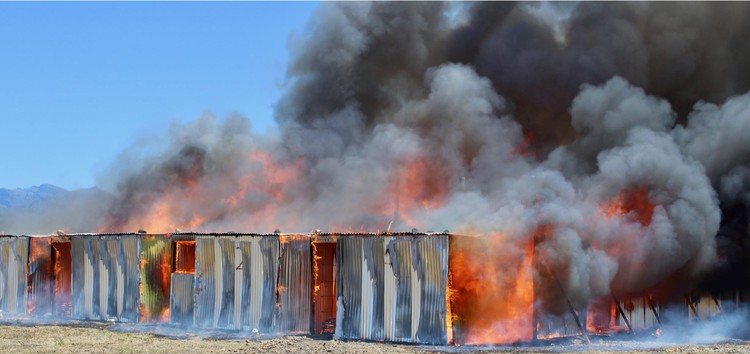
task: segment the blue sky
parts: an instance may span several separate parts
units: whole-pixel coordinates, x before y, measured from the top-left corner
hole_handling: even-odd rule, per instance
[[[251,119],[254,131],[265,132],[274,129],[273,105],[280,97],[289,55],[288,44],[291,35],[304,33],[308,17],[319,4],[310,2],[227,2],[219,3],[197,2],[122,2],[14,3],[0,2],[0,152],[0,188],[14,188],[49,183],[70,189],[91,187],[118,154],[143,135],[164,136],[171,121],[192,121],[204,113],[212,113],[221,119],[235,111]]]

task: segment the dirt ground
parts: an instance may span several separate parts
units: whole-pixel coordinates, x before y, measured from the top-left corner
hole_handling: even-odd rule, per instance
[[[277,338],[239,338],[209,339],[182,333],[176,338],[169,336],[135,332],[131,329],[108,325],[65,326],[53,325],[21,326],[4,324],[0,326],[0,352],[7,353],[159,353],[169,352],[186,353],[365,353],[490,352],[505,352],[602,353],[614,351],[630,353],[750,353],[750,343],[745,342],[699,345],[690,345],[648,344],[639,348],[633,348],[633,343],[604,342],[588,346],[578,343],[572,343],[565,345],[538,347],[431,347],[396,344],[316,339],[304,336],[289,336]]]

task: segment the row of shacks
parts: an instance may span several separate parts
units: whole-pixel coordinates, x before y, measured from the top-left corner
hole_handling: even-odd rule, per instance
[[[168,324],[182,327],[252,331],[276,334],[333,334],[339,338],[443,345],[462,342],[460,328],[470,326],[451,316],[451,302],[449,298],[449,246],[458,236],[442,233],[316,234],[183,233],[163,234],[128,233],[118,234],[61,234],[49,236],[0,236],[0,317],[32,320],[40,318]],[[598,316],[587,316],[585,308],[574,314],[535,320],[533,339],[554,335],[578,335],[583,327],[627,327],[632,333],[636,329],[661,327],[660,306],[648,297],[625,301],[617,300],[588,305]],[[728,299],[709,296],[685,298],[690,319],[708,318],[739,304],[740,297]]]
[[[324,234],[295,234],[184,233],[162,234],[124,233],[120,234],[60,234],[48,236],[0,236],[0,316],[6,318],[45,318],[142,323],[162,323],[195,328],[238,330],[280,334],[312,334],[331,333],[340,338],[393,341],[432,344],[448,344],[446,324],[446,292],[448,273],[448,233]]]

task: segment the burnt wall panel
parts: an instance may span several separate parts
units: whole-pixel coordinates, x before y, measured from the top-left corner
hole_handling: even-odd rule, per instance
[[[447,344],[446,318],[447,314],[446,293],[448,270],[448,239],[446,235],[427,235],[421,236],[405,235],[391,236],[370,235],[366,236],[343,236],[338,239],[338,287],[337,322],[336,335],[343,338],[373,340],[387,340],[428,344]]]
[[[85,235],[71,236],[72,278],[73,317],[88,320],[104,320],[126,322],[135,322],[139,321],[138,310],[139,292],[138,271],[140,248],[138,236],[126,234],[121,235],[107,234],[105,235]]]
[[[362,299],[363,263],[362,238],[352,236],[341,238],[337,241],[337,292],[338,294],[337,305],[336,337],[352,339],[360,339],[361,334],[362,312]]]
[[[121,236],[118,245],[118,288],[123,290],[118,291],[117,304],[117,313],[118,321],[123,322],[138,322],[140,319],[139,313],[140,293],[140,237],[135,235]]]
[[[99,238],[95,236],[76,236],[71,238],[71,242],[73,261],[72,275],[73,277],[73,312],[75,318],[89,320],[97,320],[101,319],[99,315],[99,283],[100,279],[99,274]]]
[[[171,275],[171,290],[169,314],[170,318],[170,323],[176,325],[189,326],[193,325],[194,303],[194,286],[195,274],[176,273]]]
[[[414,265],[419,283],[420,295],[420,304],[417,323],[418,327],[416,334],[415,342],[427,344],[447,344],[446,319],[446,290],[448,270],[448,241],[447,236],[422,236],[414,238],[413,250],[414,260]]]
[[[216,304],[217,310],[214,327],[225,328],[234,327],[234,295],[237,269],[238,263],[236,263],[235,241],[234,237],[220,237],[216,239],[218,248],[220,252],[216,259],[219,263],[216,265],[220,272],[216,275],[217,281],[217,286],[216,291],[219,300]]]
[[[208,235],[198,237],[196,247],[196,302],[195,323],[200,326],[216,328],[257,329],[261,332],[275,331],[276,299],[275,295],[278,267],[278,236],[243,235],[221,236]]]
[[[26,313],[27,309],[27,274],[28,252],[29,242],[28,237],[22,236],[2,236],[0,239],[0,308],[4,315],[22,315]]]
[[[251,296],[252,288],[252,282],[254,278],[252,263],[253,245],[253,239],[250,237],[238,237],[237,244],[237,253],[236,258],[239,263],[235,272],[236,277],[235,292],[235,328],[249,330],[253,328],[257,325],[253,320],[253,304]]]
[[[100,240],[100,255],[99,259],[100,273],[100,297],[99,295],[100,316],[102,319],[112,321],[117,320],[118,316],[117,301],[117,296],[121,289],[118,289],[118,258],[117,251],[118,241],[117,237],[102,237]]]
[[[241,248],[244,266],[241,283],[248,284],[242,300],[248,305],[248,311],[244,314],[248,317],[246,322],[249,327],[257,329],[263,333],[274,332],[274,320],[276,309],[276,287],[278,267],[278,236],[254,236],[250,238],[243,238],[244,241],[237,241],[246,246]]]
[[[85,285],[84,264],[88,261],[84,255],[84,240],[79,237],[72,237],[70,242],[71,260],[71,298],[72,302],[71,306],[72,318],[85,319],[84,309],[85,297]]]
[[[262,332],[272,332],[274,325],[274,320],[276,309],[276,292],[279,258],[278,259],[279,245],[278,237],[272,236],[260,236],[255,238],[257,241],[259,254],[253,254],[253,258],[258,261],[254,262],[253,275],[256,279],[260,279],[261,283],[257,285],[258,290],[253,292],[253,302],[258,302],[260,305],[260,310],[257,316],[259,322],[254,322],[255,328]],[[257,300],[255,296],[260,296]],[[257,284],[253,281],[254,286]]]
[[[302,235],[280,236],[280,257],[278,288],[278,330],[283,333],[310,333],[310,323],[312,287],[312,258],[309,237]]]
[[[196,326],[205,327],[214,327],[214,322],[213,317],[215,307],[216,297],[216,283],[215,279],[216,275],[216,250],[216,246],[213,238],[207,237],[198,237],[196,240],[196,254],[195,293],[195,303],[194,322]]]
[[[401,237],[388,237],[387,254],[386,259],[390,261],[386,268],[386,276],[391,279],[392,284],[385,296],[388,300],[389,305],[387,309],[388,320],[386,323],[387,332],[386,339],[394,341],[410,342],[412,337],[412,274],[415,270],[412,266],[411,248],[412,240],[412,236],[405,236]]]
[[[53,288],[54,302],[53,315],[60,317],[71,317],[72,311],[72,268],[71,243],[69,239],[60,237],[61,238],[53,238],[51,245],[52,249],[53,273]]]
[[[385,250],[384,245],[385,237],[364,237],[362,240],[363,271],[362,276],[362,322],[360,335],[362,339],[373,340],[384,340],[384,264],[385,259],[384,254]]]
[[[654,304],[654,309],[650,306],[647,297],[639,297],[632,300],[621,301],[621,305],[627,315],[632,327],[636,330],[640,329],[656,327],[659,325],[654,310],[658,315],[659,307]],[[689,315],[692,315],[691,310],[686,304],[685,308]],[[619,319],[620,315],[618,312],[617,316]],[[624,321],[622,323],[624,326]]]
[[[161,323],[167,321],[170,305],[170,287],[172,256],[172,240],[168,237],[164,235],[143,235],[140,240],[141,245],[140,250],[140,316],[142,322],[153,323]]]
[[[52,256],[51,237],[31,237],[29,240],[28,283],[29,290],[28,299],[28,313],[32,316],[51,316],[53,312],[54,299],[53,294],[54,277]]]

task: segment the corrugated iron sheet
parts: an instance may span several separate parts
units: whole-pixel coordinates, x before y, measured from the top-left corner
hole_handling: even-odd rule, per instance
[[[72,289],[71,246],[70,239],[62,237],[52,237],[51,247],[53,266],[53,286],[54,302],[53,315],[60,317],[70,317],[72,308]]]
[[[337,239],[338,278],[337,336],[350,339],[385,340],[430,344],[447,344],[446,319],[446,287],[448,271],[448,237],[442,234],[423,236],[404,235],[400,236],[349,236]]]
[[[351,236],[344,238],[337,239],[337,315],[335,335],[337,338],[366,339],[361,337],[362,308],[363,266],[363,256],[362,237]]]
[[[194,274],[175,273],[171,275],[171,282],[170,309],[169,313],[170,317],[170,323],[185,326],[189,326],[193,325],[194,306],[194,282],[195,278]]]
[[[12,314],[17,315],[25,314],[27,310],[27,267],[29,243],[28,237],[4,236],[0,238],[0,309],[4,315]]]
[[[48,316],[52,315],[54,302],[53,293],[53,269],[51,237],[30,237],[29,242],[28,281],[28,313],[33,316]]]
[[[168,311],[170,307],[170,294],[171,268],[173,255],[171,238],[165,235],[143,235],[140,239],[141,244],[140,255],[140,316],[142,322],[153,323],[167,322],[168,318]],[[192,280],[190,284],[192,288]]]
[[[139,320],[138,312],[139,294],[139,278],[140,238],[136,235],[106,235],[102,236],[80,235],[71,237],[73,316],[80,319],[99,320],[112,320],[124,322],[135,322]]]
[[[278,236],[239,235],[235,236],[210,236],[198,235],[196,239],[195,309],[195,325],[212,328],[257,329],[261,332],[270,332],[274,330],[274,316],[276,309],[275,293],[278,267]]]
[[[413,250],[416,260],[412,263],[416,270],[420,293],[420,301],[419,312],[418,327],[414,341],[421,343],[434,344],[447,344],[446,321],[446,291],[448,271],[448,236],[420,236],[414,238]]]
[[[656,303],[653,311],[650,306],[646,297],[640,297],[629,302],[621,301],[621,305],[625,311],[633,328],[639,329],[646,328],[658,327],[659,325],[657,318],[654,312],[655,309],[658,315],[660,308]],[[685,303],[685,310],[687,311],[689,318],[693,318],[694,315],[689,306]],[[706,301],[705,304],[711,307],[711,301]]]
[[[310,327],[312,284],[311,253],[309,237],[302,235],[287,235],[280,237],[280,263],[278,271],[278,331],[282,333],[310,333]]]

